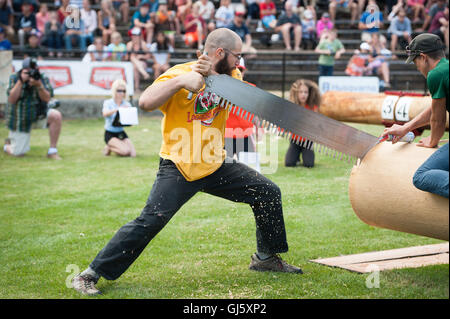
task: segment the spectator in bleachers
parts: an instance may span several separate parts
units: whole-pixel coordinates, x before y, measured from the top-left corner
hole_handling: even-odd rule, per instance
[[[175,0],[175,4],[177,8],[177,16],[180,21],[184,21],[186,17],[186,15],[190,12],[193,3],[192,0]]]
[[[390,75],[389,62],[391,58],[393,58],[392,52],[386,48],[387,41],[386,38],[378,33],[373,33],[370,40],[369,44],[371,48],[371,59],[370,61],[373,66],[373,75],[381,76],[383,81],[381,85],[385,88],[390,88]]]
[[[31,2],[25,1],[22,5],[21,10],[22,8],[22,13],[19,19],[18,26],[19,45],[23,48],[24,47],[26,38],[28,35],[32,30],[37,28],[36,19],[35,15],[32,8]]]
[[[184,23],[185,34],[184,38],[186,46],[191,47],[195,47],[200,50],[204,49],[203,48],[203,42],[205,38],[206,28],[206,23],[200,15],[199,12],[200,9],[198,3],[194,3],[192,6],[192,12],[187,14],[185,18]]]
[[[260,16],[263,26],[267,28],[275,28],[275,27],[277,23],[276,16],[276,12],[277,14],[275,3],[271,0],[260,0],[259,6],[260,8]]]
[[[400,10],[403,10],[408,13],[410,10],[407,5],[406,2],[406,0],[398,0],[396,4],[393,7],[391,11],[388,15],[387,17],[387,21],[392,22],[392,21],[397,15]]]
[[[4,31],[7,38],[11,40],[13,39],[15,34],[14,27],[14,17],[13,12],[11,7],[8,3],[7,0],[0,0],[0,26]]]
[[[333,76],[335,60],[340,58],[345,51],[344,45],[342,43],[337,37],[337,30],[335,29],[324,32],[317,47],[316,46],[315,52],[320,54],[318,62],[319,68],[319,76]]]
[[[170,42],[171,46],[174,47],[175,45],[175,34],[179,32],[180,28],[179,21],[176,15],[176,11],[169,11],[168,9],[167,0],[159,0],[159,5],[158,10],[155,17],[155,26],[156,32],[161,31],[165,34]]]
[[[74,9],[69,16],[67,16],[63,23],[63,28],[65,48],[71,56],[72,55],[71,51],[74,43],[78,45],[80,50],[84,52],[87,46],[87,36],[85,32],[85,27],[84,22],[81,18],[79,9]]]
[[[257,50],[252,46],[252,37],[250,32],[248,28],[245,23],[245,9],[243,6],[240,11],[236,11],[234,17],[233,22],[228,28],[238,34],[242,41],[242,52],[246,54],[246,58],[249,59],[256,57]]]
[[[25,46],[24,54],[24,58],[30,57],[38,60],[42,60],[43,58],[43,49],[40,44],[39,32],[38,31],[33,29],[29,34],[27,43]]]
[[[389,27],[388,32],[391,38],[391,51],[394,52],[396,51],[399,38],[403,41],[402,50],[409,43],[410,43],[412,39],[411,34],[412,36],[412,31],[411,22],[407,16],[405,11],[402,8],[398,13],[396,17],[392,20]]]
[[[61,0],[61,3],[57,11],[58,15],[59,23],[62,25],[67,16],[69,16],[71,12],[71,8],[69,7],[70,3],[69,0]]]
[[[59,51],[63,46],[62,44],[63,32],[61,24],[59,23],[58,16],[56,11],[49,11],[49,21],[45,25],[45,29],[44,33],[43,42],[49,50],[49,54],[48,52],[49,57],[54,57],[55,53],[55,49],[57,52],[57,57],[61,57],[63,53]]]
[[[174,48],[170,44],[166,36],[161,32],[157,32],[155,37],[155,41],[150,45],[150,51],[152,56],[153,64],[152,68],[154,73],[154,79],[158,78],[159,76],[170,68],[171,53],[174,52]]]
[[[301,21],[298,15],[294,14],[292,7],[292,3],[288,1],[285,4],[285,9],[278,19],[276,23],[275,31],[280,33],[281,38],[282,37],[286,50],[292,50],[291,41],[292,37],[294,40],[294,51],[299,51],[302,39],[302,30]]]
[[[378,33],[380,29],[383,25],[383,15],[378,6],[375,0],[369,0],[367,7],[365,12],[361,15],[358,27],[362,32],[361,37],[362,41],[366,42],[370,41],[371,33]]]
[[[151,15],[151,11],[154,6],[155,2],[151,2],[147,0],[145,0],[140,3],[139,9],[133,14],[131,27],[129,31],[129,34],[134,27],[140,27],[142,32],[144,39],[145,37],[147,44],[152,42],[155,25],[152,21]]]
[[[12,50],[12,46],[10,41],[6,38],[6,34],[5,30],[1,27],[0,28],[0,51],[5,50]]]
[[[116,30],[115,17],[114,17],[112,4],[110,0],[101,0],[101,5],[100,9],[97,14],[97,21],[98,27],[101,31],[104,44],[107,45],[110,41],[111,36]]]
[[[428,29],[430,24],[434,17],[438,12],[444,11],[446,4],[446,0],[438,0],[430,7],[425,19],[423,26],[416,31],[422,32]]]
[[[112,2],[114,9],[118,12],[120,12],[120,14],[122,21],[123,24],[128,24],[129,16],[130,6],[127,0],[113,0]]]
[[[136,94],[140,94],[140,78],[147,80],[151,77],[150,76],[146,69],[147,69],[147,61],[151,58],[146,42],[142,39],[141,34],[141,29],[138,27],[136,27],[131,30],[131,40],[126,44],[126,49],[129,54],[129,61],[133,63],[134,77],[134,86]]]
[[[258,20],[260,19],[260,15],[259,0],[242,0],[242,4],[245,5],[247,13],[247,19],[250,20]]]
[[[206,22],[207,27],[207,31],[208,33],[212,31],[216,28],[214,14],[215,16],[215,7],[212,1],[208,0],[198,0],[199,5],[200,9],[200,14],[205,22]]]
[[[94,33],[98,26],[97,19],[97,15],[96,11],[91,8],[91,5],[90,0],[83,0],[82,5],[82,7],[80,11],[81,15],[81,19],[83,20],[85,28],[85,32],[88,44],[89,43],[90,44],[94,42]]]
[[[383,57],[374,58],[371,53],[372,49],[368,42],[363,42],[360,46],[360,50],[355,50],[355,53],[349,61],[347,67],[345,71],[346,74],[352,76],[382,76],[384,84],[382,85],[386,88],[390,87],[389,76],[389,68],[387,63]]]
[[[419,22],[421,18],[425,18],[425,1],[427,0],[407,0],[407,4],[408,8],[412,11],[414,16],[413,19],[413,23],[415,23]]]
[[[316,22],[313,14],[309,9],[305,9],[303,13],[303,18],[301,19],[302,27],[302,41],[304,45],[305,49],[310,49],[315,48],[317,44],[316,27]]]
[[[335,23],[336,15],[337,11],[341,11],[350,12],[351,14],[351,26],[355,26],[357,22],[358,12],[358,5],[355,0],[331,0],[329,4],[329,12],[331,20]]]
[[[83,58],[81,62],[105,61],[108,59],[108,50],[106,46],[104,45],[103,40],[101,35],[100,34],[96,36],[95,36],[94,40],[92,44],[88,46],[87,51],[87,52]]]
[[[40,12],[36,13],[36,22],[37,30],[39,31],[39,35],[42,36],[44,34],[45,30],[45,25],[49,20],[49,16],[48,7],[46,3],[42,3],[41,5],[40,3],[39,11]]]
[[[215,14],[216,26],[218,28],[224,28],[228,27],[232,23],[234,16],[234,10],[231,5],[231,0],[221,0],[220,2],[220,6],[216,12]]]
[[[122,42],[122,37],[120,33],[116,31],[111,35],[111,43],[107,46],[108,56],[108,60],[113,61],[124,61],[128,60],[128,57],[126,45]]]
[[[431,22],[428,32],[431,33],[438,35],[445,43],[448,50],[449,46],[449,7],[447,3],[444,10],[445,11],[441,11],[436,14]]]
[[[321,37],[323,32],[326,31],[332,30],[334,28],[334,24],[330,19],[329,14],[326,12],[324,12],[321,17],[321,18],[316,24],[316,28],[317,38],[320,40]]]

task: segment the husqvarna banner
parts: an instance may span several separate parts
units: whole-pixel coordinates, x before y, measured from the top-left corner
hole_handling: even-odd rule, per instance
[[[113,82],[117,79],[122,79],[126,81],[127,85],[127,91],[129,95],[133,95],[134,91],[133,78],[133,68],[131,62],[92,62],[70,61],[38,61],[39,70],[48,77],[53,87],[55,95],[71,95],[94,96],[101,96],[110,95],[110,89]],[[13,72],[19,71],[22,66],[22,60],[13,60]]]

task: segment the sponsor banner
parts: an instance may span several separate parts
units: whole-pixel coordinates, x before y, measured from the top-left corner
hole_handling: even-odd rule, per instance
[[[372,76],[360,76],[356,77],[350,76],[320,76],[319,79],[319,87],[321,94],[322,94],[328,91],[341,91],[350,92],[373,93],[379,93],[379,78]]]
[[[0,51],[0,104],[6,104],[7,100],[6,92],[8,84],[9,84],[9,77],[12,71],[12,51]]]
[[[55,95],[71,95],[94,96],[106,96],[110,95],[110,89],[113,82],[117,79],[124,79],[127,83],[127,90],[129,95],[134,95],[133,68],[131,62],[95,62],[67,61],[38,61],[39,70],[48,77],[53,87]],[[13,69],[15,72],[21,69],[22,64],[22,60],[13,60]]]

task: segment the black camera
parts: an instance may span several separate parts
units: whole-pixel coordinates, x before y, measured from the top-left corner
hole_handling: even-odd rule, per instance
[[[29,73],[30,77],[36,80],[38,80],[42,77],[41,76],[39,69],[31,69]]]
[[[22,64],[22,69],[30,69],[29,73],[30,77],[36,80],[38,80],[41,78],[41,74],[38,67],[36,59],[28,57],[29,58],[24,59],[23,63]]]

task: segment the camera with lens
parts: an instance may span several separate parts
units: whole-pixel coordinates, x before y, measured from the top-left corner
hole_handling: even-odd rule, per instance
[[[36,80],[42,79],[41,78],[41,74],[38,67],[36,59],[28,57],[29,58],[24,59],[23,63],[22,64],[22,69],[30,69],[29,73],[30,77]]]
[[[42,77],[41,76],[39,69],[31,69],[29,73],[30,77],[36,80],[38,80]]]

